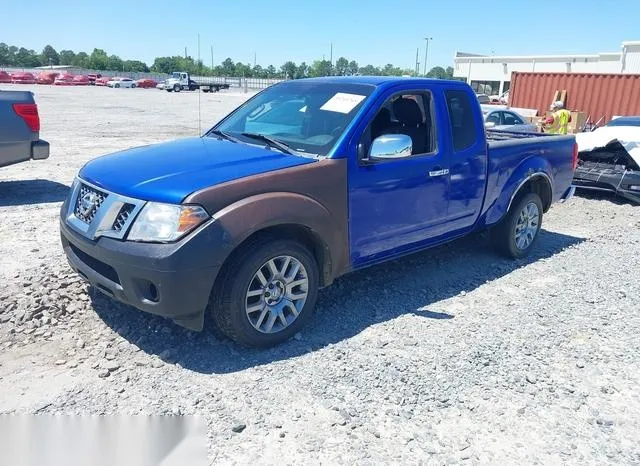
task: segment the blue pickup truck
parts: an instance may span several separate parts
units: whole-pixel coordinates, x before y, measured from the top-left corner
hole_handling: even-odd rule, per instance
[[[487,228],[498,251],[514,259],[526,256],[534,247],[545,211],[573,194],[572,179],[578,158],[575,137],[485,132],[480,105],[470,85],[454,81],[385,77],[330,77],[287,81],[270,87],[245,102],[201,136],[134,148],[94,159],[82,167],[60,212],[61,242],[71,267],[101,292],[139,309],[166,317],[187,328],[202,331],[206,313],[226,336],[246,346],[269,347],[290,338],[310,320],[319,290],[343,274],[441,244]]]

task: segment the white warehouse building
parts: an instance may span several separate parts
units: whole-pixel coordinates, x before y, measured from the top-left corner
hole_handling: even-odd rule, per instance
[[[472,86],[477,93],[483,93],[489,95],[498,95],[505,92],[510,88],[511,72],[559,72],[592,73],[619,73],[640,74],[640,40],[631,42],[623,42],[620,52],[601,53],[585,55],[552,55],[530,56],[507,56],[485,55],[457,52],[454,58],[454,77],[463,79]]]

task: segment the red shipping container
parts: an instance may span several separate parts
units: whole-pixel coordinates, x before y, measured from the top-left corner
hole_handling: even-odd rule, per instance
[[[600,124],[606,124],[614,116],[621,116],[640,115],[640,74],[559,73],[513,72],[509,94],[509,105],[513,107],[537,109],[540,116],[548,111],[556,91],[567,90],[566,108],[572,111],[583,112],[593,123],[604,117]]]

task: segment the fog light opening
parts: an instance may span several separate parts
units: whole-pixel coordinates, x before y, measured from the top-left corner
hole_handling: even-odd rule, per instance
[[[158,302],[159,296],[159,294],[157,288],[153,283],[149,282],[145,293],[145,298],[153,302]]]

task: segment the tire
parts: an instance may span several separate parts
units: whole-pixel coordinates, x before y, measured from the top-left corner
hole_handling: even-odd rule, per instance
[[[537,241],[542,223],[543,209],[541,198],[537,193],[528,193],[523,196],[518,196],[506,216],[494,230],[492,233],[492,240],[497,251],[503,255],[515,259],[524,258],[530,254]],[[525,226],[526,229],[521,228]]]
[[[136,84],[132,84],[131,87],[132,89],[137,87]]]
[[[115,84],[114,87],[116,88],[120,88],[120,84]]]
[[[228,263],[221,272],[221,281],[214,287],[210,303],[213,319],[219,331],[234,341],[245,346],[261,348],[268,348],[286,341],[298,332],[310,319],[316,304],[319,282],[319,273],[317,263],[310,251],[296,241],[267,238],[262,237],[242,248]],[[297,301],[297,318],[293,312],[292,302],[284,298],[295,295],[300,296],[305,294],[305,284],[292,286],[291,291],[280,282],[297,283],[303,281],[306,276],[306,297]],[[273,277],[267,264],[272,260],[277,270],[285,272]],[[274,304],[278,294],[282,295],[279,302],[268,307],[269,299]],[[258,277],[258,271],[263,271],[262,278],[269,283],[263,283]],[[268,297],[269,288],[274,282],[273,293]],[[300,266],[297,273],[293,270],[298,263]],[[252,312],[246,312],[250,308],[257,309]],[[284,326],[281,317],[288,323]],[[255,296],[248,296],[251,291]],[[269,323],[272,327],[269,334]],[[261,294],[255,297],[256,292]]]
[[[175,84],[173,87],[173,90],[176,92],[180,92],[181,88],[179,84]]]

